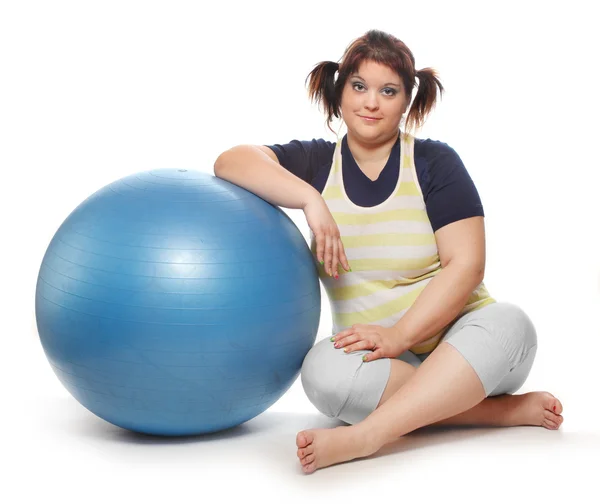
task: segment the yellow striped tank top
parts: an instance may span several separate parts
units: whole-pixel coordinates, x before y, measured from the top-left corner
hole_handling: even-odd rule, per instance
[[[319,275],[330,302],[333,321],[333,335],[356,324],[368,324],[389,327],[395,325],[408,310],[431,280],[442,269],[433,229],[427,215],[424,198],[417,176],[414,161],[414,136],[401,132],[400,172],[395,190],[385,201],[373,207],[364,207],[354,204],[347,195],[344,188],[341,149],[342,139],[338,137],[330,171],[322,195],[340,231],[342,242],[352,270],[347,272],[339,266],[337,280],[327,275],[322,267],[318,267]],[[469,297],[465,306],[454,320],[467,313],[481,308],[497,301],[490,296],[482,281]],[[409,349],[416,354],[427,353],[435,349],[453,321],[436,334]],[[311,251],[316,255],[316,242],[314,234],[310,229]]]

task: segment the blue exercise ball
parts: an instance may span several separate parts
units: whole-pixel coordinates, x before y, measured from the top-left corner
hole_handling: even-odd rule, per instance
[[[95,415],[122,428],[146,434],[172,436],[208,433],[234,427],[264,412],[286,392],[298,376],[305,356],[315,342],[321,314],[321,299],[316,260],[294,222],[282,210],[241,187],[205,173],[180,169],[161,169],[137,173],[111,183],[90,196],[70,214],[52,238],[41,264],[36,287],[35,310],[40,342],[55,374],[74,398]]]

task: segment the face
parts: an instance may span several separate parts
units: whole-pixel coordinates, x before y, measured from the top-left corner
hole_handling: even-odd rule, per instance
[[[342,117],[348,129],[348,134],[360,138],[364,143],[380,142],[397,135],[400,121],[408,106],[407,100],[402,80],[398,74],[387,66],[371,61],[363,61],[357,72],[349,76],[342,93],[341,106]],[[376,120],[368,120],[364,117],[376,118]]]

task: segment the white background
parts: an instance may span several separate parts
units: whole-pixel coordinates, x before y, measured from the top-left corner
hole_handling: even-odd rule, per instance
[[[265,501],[408,498],[439,502],[453,494],[468,502],[549,501],[575,500],[595,488],[599,434],[598,378],[600,278],[597,133],[598,87],[596,20],[588,2],[439,2],[214,2],[99,1],[4,2],[0,8],[0,114],[2,322],[1,359],[3,481],[0,491],[2,501],[118,502],[231,501],[255,496]],[[35,283],[44,252],[59,225],[82,200],[106,184],[137,171],[168,167],[212,171],[217,155],[235,145],[285,143],[293,139],[336,138],[324,125],[325,115],[308,99],[304,80],[314,65],[323,60],[338,61],[347,45],[373,27],[394,34],[412,48],[417,68],[435,67],[446,91],[417,137],[444,141],[457,151],[478,188],[485,211],[487,249],[486,286],[496,300],[517,303],[534,319],[540,344],[531,374],[521,392],[547,390],[563,401],[565,422],[558,432],[532,426],[503,429],[453,429],[409,434],[384,456],[343,464],[304,476],[296,459],[295,433],[306,428],[339,425],[320,414],[305,397],[300,380],[268,411],[228,433],[181,440],[159,440],[130,434],[95,417],[70,396],[52,372],[38,340],[34,316]],[[318,340],[326,336],[332,323],[325,291]],[[287,210],[307,239],[309,231],[301,210]]]

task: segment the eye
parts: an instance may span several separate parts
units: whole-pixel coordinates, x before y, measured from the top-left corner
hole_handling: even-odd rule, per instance
[[[397,91],[391,88],[384,88],[383,92],[390,92],[386,94],[384,95],[387,96],[391,97],[396,95]],[[363,88],[364,88],[363,84],[359,82],[354,82],[352,86],[354,90],[355,89],[356,89],[356,86],[360,86],[361,89],[357,89],[359,91]]]

